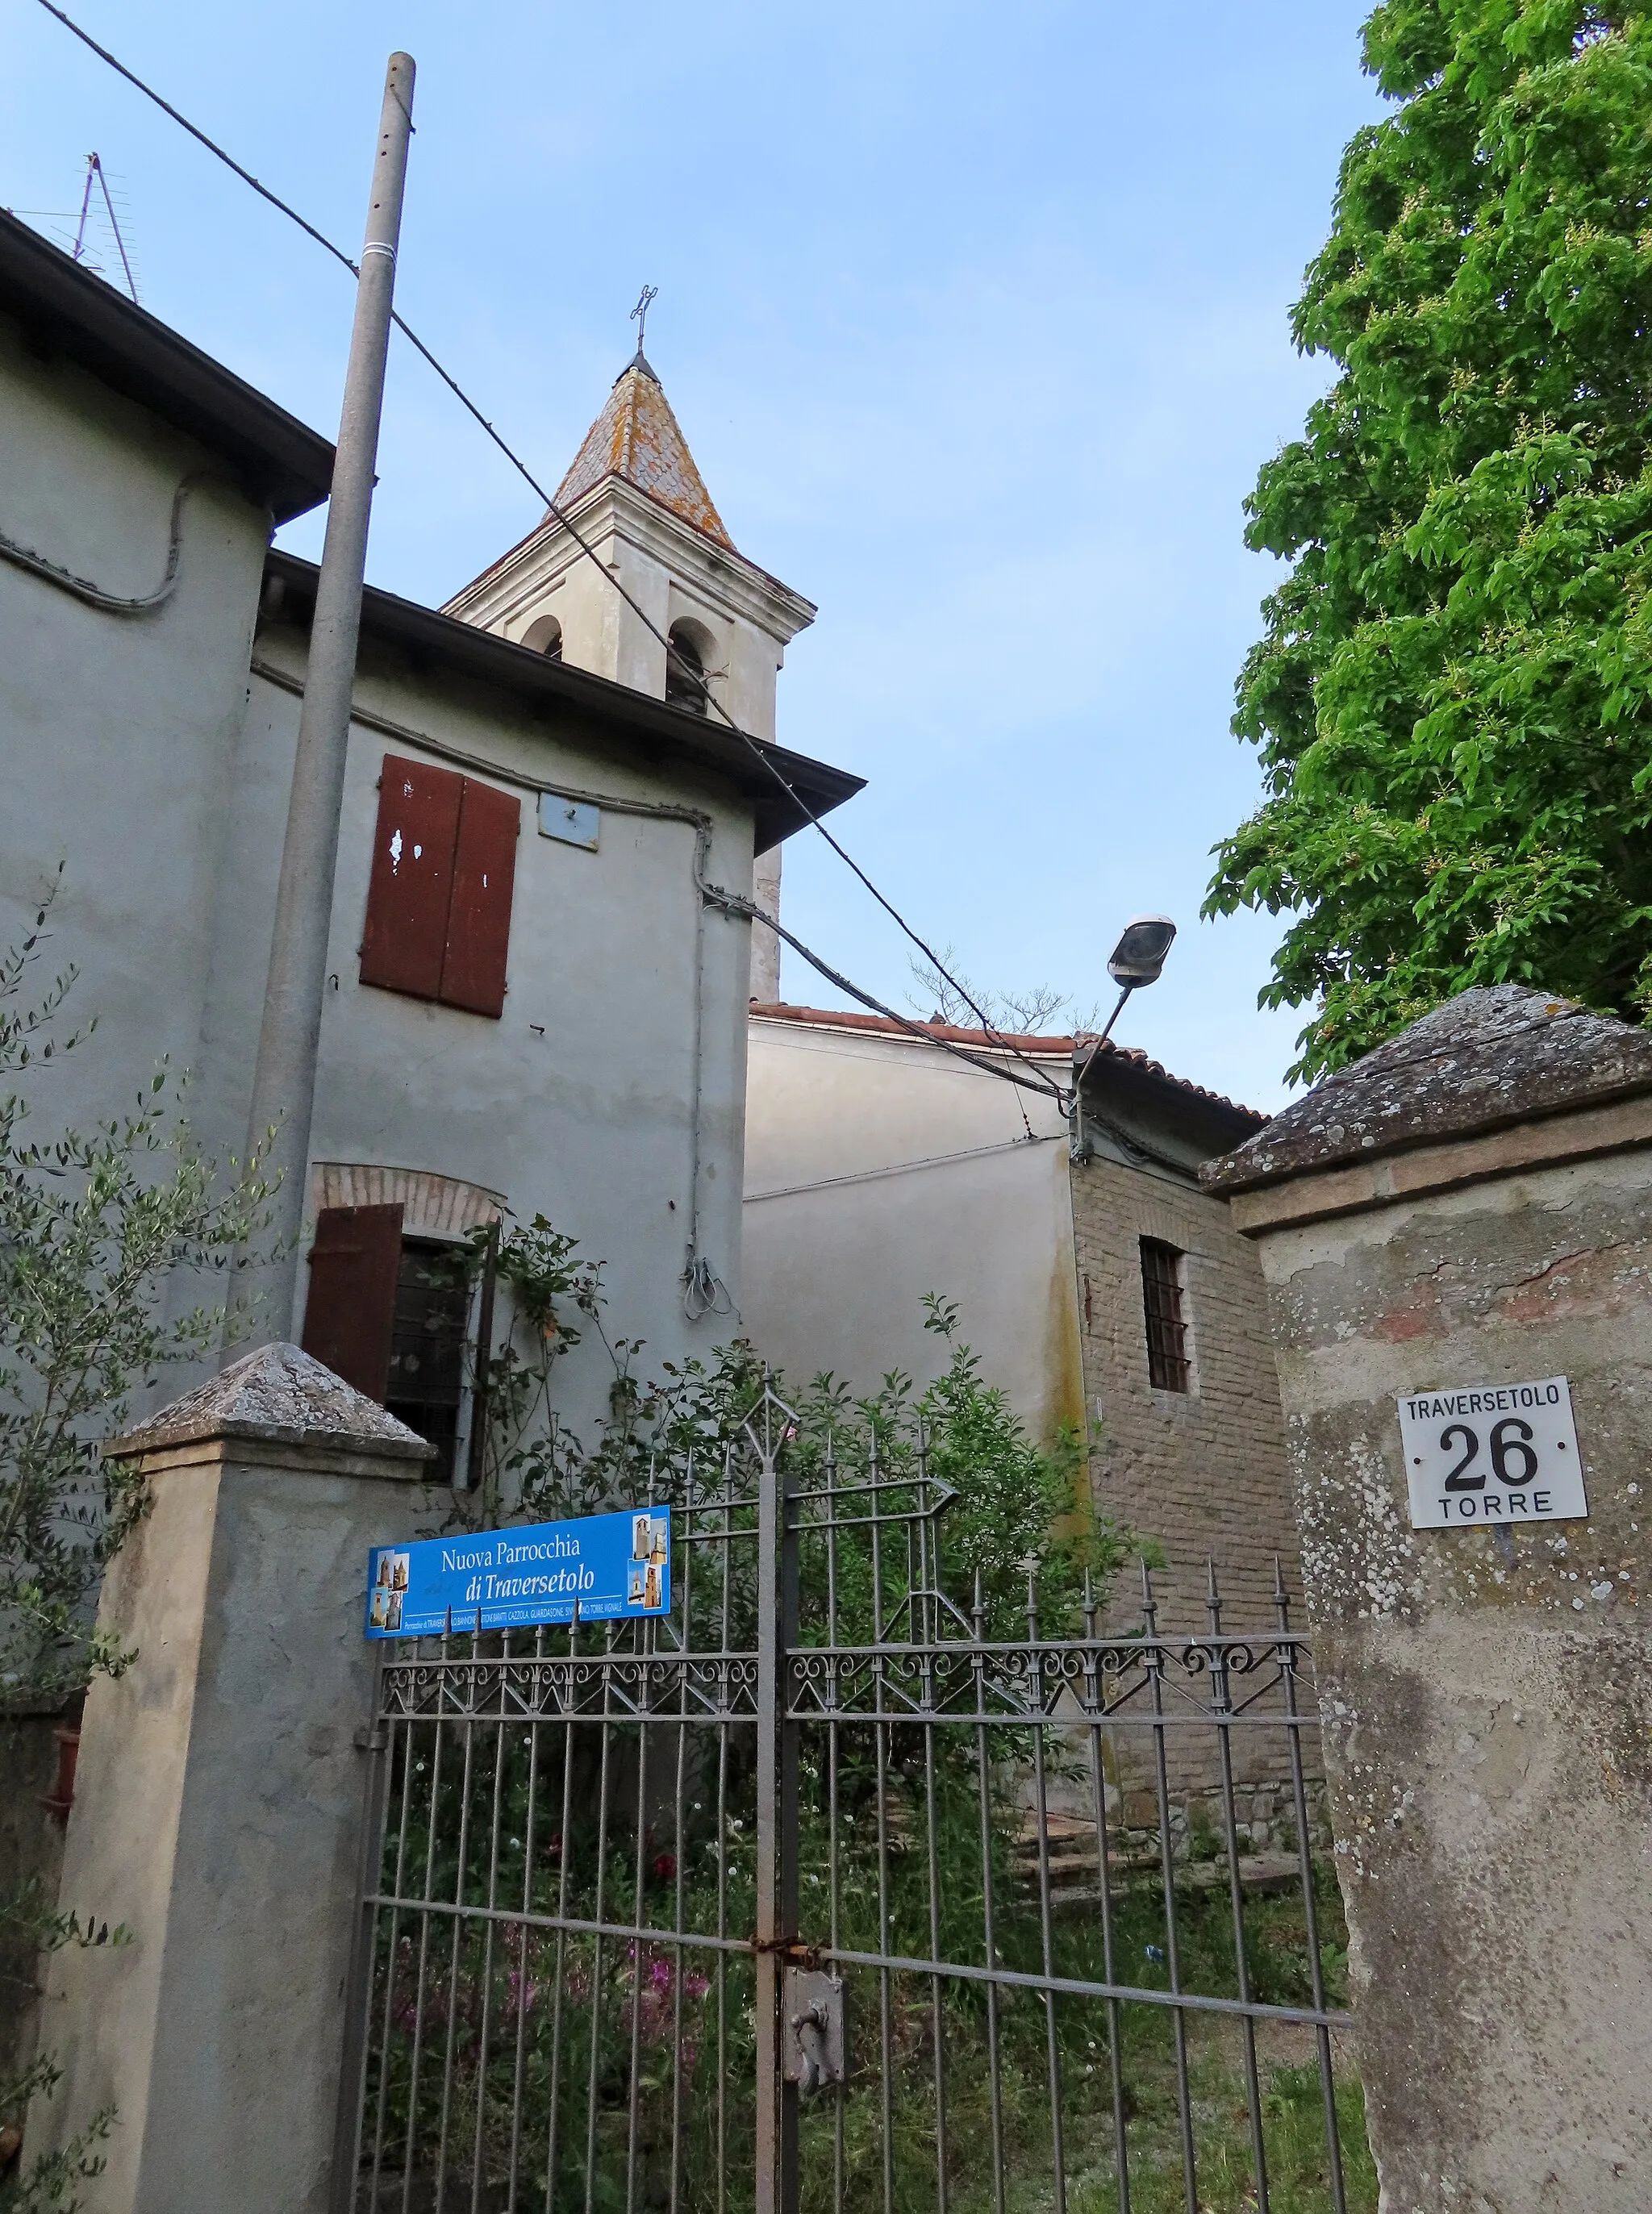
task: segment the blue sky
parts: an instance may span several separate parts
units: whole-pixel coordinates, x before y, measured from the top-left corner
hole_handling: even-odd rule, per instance
[[[1274,565],[1244,550],[1240,504],[1259,463],[1297,429],[1327,370],[1292,351],[1287,309],[1325,230],[1341,146],[1380,106],[1358,65],[1359,0],[1193,0],[1176,9],[1026,0],[1015,9],[950,4],[525,6],[506,0],[119,5],[81,0],[68,11],[352,253],[358,242],[385,55],[405,46],[420,66],[398,303],[541,475],[554,483],[632,347],[627,313],[644,280],[659,286],[648,349],[737,545],[820,605],[780,677],[780,737],[871,780],[835,827],[899,907],[980,983],[1100,998],[1117,924],[1137,909],[1168,910],[1183,927],[1163,982],[1133,1002],[1117,1034],[1193,1079],[1263,1106],[1276,1103],[1300,1016],[1255,1010],[1278,926],[1266,917],[1197,923],[1211,844],[1254,804],[1255,758],[1228,735],[1233,684]],[[348,278],[28,0],[0,0],[0,199],[60,235],[95,147],[116,182],[144,304],[320,429],[333,431],[352,306]],[[535,522],[535,501],[414,356],[394,347],[369,572],[372,582],[437,602]],[[786,848],[787,921],[840,966],[897,1005],[915,991],[899,933],[811,835]],[[788,995],[832,1003],[789,956]],[[320,549],[314,520],[286,534],[299,552]]]

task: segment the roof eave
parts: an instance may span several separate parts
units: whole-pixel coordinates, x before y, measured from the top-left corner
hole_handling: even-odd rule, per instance
[[[725,776],[755,802],[756,850],[761,853],[863,790],[866,780],[778,746],[748,739],[701,716],[504,639],[463,621],[370,586],[363,596],[363,633],[413,650],[429,660],[531,699],[560,700],[629,743],[658,749]],[[313,605],[317,566],[278,549],[271,549],[266,566],[297,599]],[[781,785],[781,778],[799,796],[794,800]]]
[[[70,358],[110,388],[135,401],[229,462],[258,504],[268,507],[278,526],[322,503],[330,489],[333,450],[328,442],[15,217],[0,210],[0,309],[23,324],[36,347]]]
[[[443,612],[451,612],[474,601],[486,588],[560,535],[569,535],[568,524],[578,529],[603,498],[626,493],[646,504],[646,511],[652,517],[688,533],[713,551],[717,560],[744,574],[762,596],[771,599],[790,626],[781,644],[815,622],[818,606],[727,542],[713,537],[665,502],[617,472],[609,472],[566,508],[547,512],[538,523],[443,603]]]
[[[1104,1042],[1092,1067],[1086,1067],[1096,1041],[1092,1037],[1035,1033],[996,1033],[915,1019],[909,1026],[870,1011],[817,1009],[781,1002],[753,1002],[748,1011],[751,1019],[880,1037],[897,1045],[961,1045],[976,1054],[1013,1062],[1017,1060],[1045,1061],[1069,1068],[1075,1079],[1083,1074],[1086,1087],[1099,1090],[1104,1077],[1117,1077],[1126,1088],[1171,1104],[1182,1117],[1197,1116],[1235,1136],[1248,1136],[1266,1125],[1267,1116],[1170,1072],[1142,1053]]]
[[[1086,1093],[1116,1079],[1127,1089],[1174,1098],[1184,1107],[1196,1108],[1214,1123],[1221,1123],[1233,1133],[1221,1150],[1225,1151],[1266,1127],[1269,1116],[1170,1072],[1147,1055],[1104,1041],[1098,1052],[1092,1037],[1081,1037],[1075,1042],[1073,1060],[1075,1081],[1081,1081]]]

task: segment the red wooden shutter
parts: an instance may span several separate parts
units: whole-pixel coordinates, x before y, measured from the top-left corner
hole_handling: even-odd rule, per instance
[[[401,1251],[403,1206],[397,1204],[321,1209],[317,1219],[315,1239],[309,1257],[310,1276],[301,1347],[360,1391],[382,1405],[388,1394],[394,1318]]]
[[[439,996],[448,1005],[498,1018],[504,1007],[516,853],[520,824],[520,802],[515,796],[474,779],[465,778],[459,819],[446,948]]]
[[[455,773],[387,755],[382,762],[378,813],[359,971],[361,982],[431,1000],[440,999],[462,798],[467,780]]]

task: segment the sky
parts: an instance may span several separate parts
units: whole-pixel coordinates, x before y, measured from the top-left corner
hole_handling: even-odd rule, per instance
[[[1257,1011],[1281,924],[1269,916],[1198,920],[1213,845],[1257,804],[1256,757],[1229,734],[1233,682],[1278,566],[1243,547],[1243,498],[1334,371],[1293,350],[1288,310],[1327,228],[1341,148],[1382,106],[1358,64],[1363,0],[1188,0],[1173,10],[1095,0],[901,0],[578,8],[506,0],[283,0],[283,5],[70,0],[68,13],[349,253],[359,247],[386,56],[400,46],[419,64],[397,305],[541,477],[554,486],[635,344],[628,313],[644,282],[658,286],[647,350],[736,545],[819,606],[780,676],[780,740],[869,780],[833,829],[912,926],[989,990],[1059,990],[1081,1016],[1111,1001],[1105,957],[1131,914],[1168,912],[1181,928],[1161,982],[1129,1004],[1116,1035],[1192,1079],[1264,1109],[1278,1104],[1304,1012]],[[350,278],[29,0],[0,0],[0,204],[71,240],[90,150],[108,172],[143,304],[319,430],[334,434],[352,303]],[[537,523],[538,502],[401,341],[391,352],[369,581],[437,604]],[[811,830],[785,850],[787,926],[880,998],[928,1012],[902,935]],[[782,990],[816,1006],[838,998],[788,952]],[[89,225],[90,254],[118,278],[107,217]],[[297,552],[320,554],[315,517],[282,534]]]

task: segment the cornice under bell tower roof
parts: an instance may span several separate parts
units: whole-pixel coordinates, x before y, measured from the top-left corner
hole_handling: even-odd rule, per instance
[[[732,552],[736,549],[715,508],[658,378],[639,349],[616,380],[603,411],[590,428],[556,493],[556,505],[565,511],[609,477],[621,477]]]

